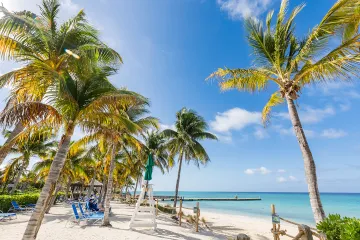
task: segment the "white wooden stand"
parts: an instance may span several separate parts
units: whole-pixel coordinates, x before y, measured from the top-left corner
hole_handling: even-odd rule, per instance
[[[154,201],[153,197],[153,193],[152,184],[148,184],[147,190],[146,185],[144,184],[136,205],[135,209],[130,222],[129,227],[130,229],[138,227],[150,227],[154,229],[155,230],[157,226],[156,221],[155,201]],[[149,199],[145,202],[149,204],[149,206],[139,206],[144,202],[144,198],[146,190],[149,198]]]

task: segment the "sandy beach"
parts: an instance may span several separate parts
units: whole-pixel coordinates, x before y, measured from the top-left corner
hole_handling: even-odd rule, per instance
[[[170,218],[170,215],[160,213],[157,218],[158,227],[155,231],[144,228],[141,229],[129,230],[128,226],[134,207],[113,202],[112,205],[113,213],[111,217],[111,221],[112,227],[102,227],[98,224],[94,225],[87,225],[83,224],[79,225],[65,224],[72,214],[70,206],[59,205],[52,208],[51,213],[46,215],[38,235],[38,240],[67,239],[88,239],[86,240],[105,239],[187,239],[193,240],[200,239],[231,239],[239,233],[244,233],[250,236],[254,240],[268,240],[272,239],[271,228],[271,220],[257,218],[244,216],[215,213],[208,211],[202,211],[200,216],[205,218],[207,222],[208,228],[201,226],[199,233],[196,233],[194,227],[188,223],[184,223],[181,227],[175,221]],[[27,222],[30,217],[30,213],[19,213],[17,219],[0,223],[1,239],[8,240],[14,240],[21,239],[22,235],[25,230]],[[296,227],[286,224],[281,224],[290,234],[296,232]],[[185,213],[190,210],[184,210]]]

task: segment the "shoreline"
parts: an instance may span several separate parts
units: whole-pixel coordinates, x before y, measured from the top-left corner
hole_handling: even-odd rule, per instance
[[[120,239],[147,239],[151,240],[156,239],[196,239],[200,240],[227,239],[231,239],[241,233],[247,234],[253,240],[272,240],[272,235],[271,230],[272,226],[271,219],[265,219],[246,216],[232,215],[224,213],[216,213],[205,210],[201,211],[200,219],[205,218],[207,227],[201,224],[199,233],[194,231],[194,226],[184,221],[181,227],[171,217],[171,215],[160,213],[157,217],[157,223],[158,227],[155,231],[148,229],[140,229],[129,230],[128,225],[134,209],[134,205],[121,204],[116,202],[111,202],[113,213],[110,217],[112,227],[102,227],[98,225],[86,225],[82,224],[69,227],[65,225],[70,216],[72,216],[72,209],[67,205],[58,205],[52,208],[49,214],[45,215],[44,220],[39,232],[37,240],[48,240],[63,239],[80,240],[115,239],[120,237]],[[3,239],[14,240],[18,239],[20,240],[30,217],[30,213],[18,214],[18,219],[0,223],[0,231],[7,233],[1,237]],[[286,229],[289,234],[296,234],[298,227],[286,223],[282,223],[281,228]],[[185,213],[192,213],[192,210],[184,209]]]

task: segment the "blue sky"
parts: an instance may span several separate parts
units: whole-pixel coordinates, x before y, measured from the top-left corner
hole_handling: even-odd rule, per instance
[[[274,109],[274,115],[270,126],[266,130],[260,125],[259,115],[264,105],[273,91],[272,87],[261,93],[250,94],[236,91],[220,92],[216,82],[206,82],[205,78],[219,67],[244,68],[252,66],[251,50],[247,45],[245,32],[243,26],[243,18],[249,15],[264,19],[264,13],[269,10],[278,8],[281,0],[179,0],[173,1],[159,0],[155,1],[135,0],[130,1],[100,0],[89,1],[83,0],[61,0],[63,4],[61,18],[66,18],[75,14],[79,9],[84,8],[90,20],[102,33],[102,39],[122,55],[124,63],[119,72],[112,80],[116,86],[125,86],[150,98],[152,115],[160,118],[163,127],[171,127],[175,119],[175,112],[184,107],[192,108],[205,118],[209,124],[210,130],[218,135],[220,140],[216,142],[204,141],[212,162],[198,169],[191,163],[183,168],[179,190],[226,191],[307,191],[303,168],[303,161],[297,141],[291,129],[286,106],[281,106]],[[360,167],[359,158],[360,148],[357,104],[360,102],[360,89],[355,79],[352,83],[335,82],[305,89],[297,103],[302,121],[317,165],[320,190],[324,192],[359,192]],[[313,1],[307,0],[307,5],[297,18],[297,35],[303,36],[316,25],[335,0],[323,0]],[[153,180],[156,190],[174,190],[177,172],[177,166],[167,174],[163,175],[155,169]],[[4,6],[12,10],[28,9],[36,12],[40,0],[3,0]],[[15,63],[1,62],[0,73],[4,73],[16,67]],[[1,89],[0,96],[2,100],[6,98],[8,89]],[[290,0],[290,6],[294,7],[304,1]],[[78,130],[77,137],[82,134]]]

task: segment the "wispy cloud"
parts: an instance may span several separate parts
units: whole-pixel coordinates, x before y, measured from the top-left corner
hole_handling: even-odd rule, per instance
[[[160,129],[161,131],[166,129],[170,129],[175,130],[175,125],[174,124],[170,125],[164,124],[160,124]]]
[[[260,139],[262,139],[269,138],[269,134],[268,133],[264,128],[258,127],[257,127],[254,133],[255,138]]]
[[[333,139],[340,138],[344,137],[348,135],[348,133],[340,129],[336,129],[330,128],[331,129],[327,129],[323,130],[321,136],[327,138]]]
[[[293,127],[287,128],[285,128],[281,125],[274,125],[273,127],[280,135],[289,136],[295,136],[295,133]],[[309,138],[312,138],[316,136],[316,132],[312,130],[304,129],[304,131],[305,135]]]
[[[270,170],[265,167],[262,167],[258,168],[246,169],[244,172],[245,174],[252,175],[256,173],[259,173],[265,175],[271,173],[271,170]]]
[[[244,109],[238,108],[233,108],[231,109],[226,111],[222,113],[217,113],[216,117],[215,115],[215,120],[210,122],[210,124],[211,128],[218,132],[222,132],[225,133],[230,131],[231,130],[240,130],[246,127],[247,126],[255,124],[260,124],[261,120],[261,113],[259,112],[250,112]]]
[[[284,169],[278,169],[277,172],[280,173],[285,173],[287,171]]]
[[[256,17],[258,16],[267,10],[271,3],[271,0],[217,0],[217,2],[220,7],[223,11],[227,12],[230,17],[235,20],[242,19],[249,17]]]
[[[309,106],[305,106],[305,107],[299,110],[300,119],[302,123],[314,124],[322,121],[327,117],[335,115],[336,113],[335,109],[331,106],[328,106],[324,108],[314,108]],[[281,112],[280,113],[276,113],[273,115],[286,119],[290,119],[289,113],[285,112]]]
[[[295,177],[291,175],[287,178],[285,177],[278,177],[277,176],[276,181],[280,183],[289,182],[295,182],[299,180]]]

